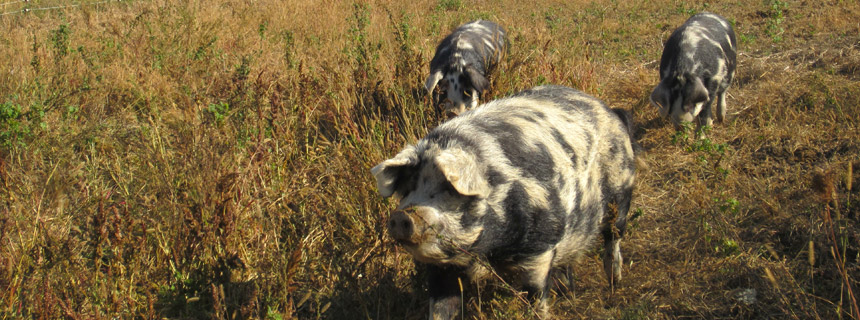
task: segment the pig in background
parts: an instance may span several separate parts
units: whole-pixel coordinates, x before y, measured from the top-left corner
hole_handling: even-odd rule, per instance
[[[631,119],[625,111],[607,108],[601,101],[576,90],[559,86],[541,86],[478,107],[440,125],[415,144],[407,146],[398,154],[372,168],[380,194],[384,197],[395,196],[401,200],[387,223],[390,235],[418,261],[427,264],[431,319],[449,319],[456,316],[461,305],[458,278],[475,280],[489,266],[521,285],[542,315],[547,316],[551,269],[568,265],[576,256],[589,248],[600,234],[605,246],[604,267],[611,286],[621,279],[622,259],[619,242],[625,232],[627,215],[631,202],[636,166]]]
[[[434,58],[430,61],[430,74],[425,83],[425,88],[431,96],[437,84],[444,79],[447,84],[447,96],[452,104],[448,111],[458,114],[477,106],[481,94],[489,88],[488,72],[501,60],[505,44],[505,31],[496,23],[484,20],[478,20],[461,25],[441,41],[437,47]]]
[[[698,127],[711,126],[713,122],[712,105],[716,98],[716,117],[719,122],[723,122],[726,116],[726,91],[732,80],[736,66],[736,36],[729,22],[721,16],[711,13],[700,13],[693,16],[673,32],[665,44],[660,63],[660,82],[650,96],[651,103],[658,108],[662,117],[670,117],[677,129],[684,122],[692,122],[698,118]]]

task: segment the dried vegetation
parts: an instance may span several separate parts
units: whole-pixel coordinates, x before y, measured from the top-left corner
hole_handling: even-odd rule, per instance
[[[490,97],[499,97],[542,83],[570,85],[633,112],[638,128],[636,136],[647,152],[634,199],[630,232],[623,245],[625,278],[613,292],[602,275],[597,248],[572,268],[576,282],[553,297],[552,310],[558,318],[663,319],[667,318],[860,319],[855,299],[860,293],[860,60],[860,3],[854,1],[572,1],[550,2],[430,0],[406,1],[154,1],[80,2],[81,6],[0,15],[0,214],[0,318],[246,318],[419,319],[426,316],[426,293],[422,286],[423,271],[382,232],[391,204],[377,196],[368,168],[444,120],[420,90],[435,43],[456,25],[474,18],[494,19],[509,29],[511,50],[495,76]],[[720,13],[735,23],[740,49],[738,74],[729,94],[729,121],[713,128],[703,140],[672,130],[648,104],[664,39],[691,14],[704,10]],[[470,288],[464,309],[470,319],[503,319],[531,317],[516,293],[490,281]],[[0,13],[66,4],[46,0],[0,4]]]

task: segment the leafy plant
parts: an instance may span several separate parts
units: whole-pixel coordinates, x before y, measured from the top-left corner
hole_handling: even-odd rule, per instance
[[[281,34],[282,40],[284,44],[283,49],[284,54],[283,55],[284,60],[287,62],[289,67],[291,68],[295,67],[296,62],[295,59],[295,41],[293,32],[290,30],[284,30]]]
[[[675,131],[672,137],[671,141],[673,145],[678,145],[687,141],[690,137],[689,133],[691,132],[694,125],[692,122],[681,122],[680,129]]]
[[[561,24],[561,19],[558,8],[550,7],[544,11],[544,18],[546,25],[549,30],[554,30],[558,28]]]
[[[389,18],[391,22],[395,40],[397,44],[398,54],[395,64],[396,72],[396,77],[409,79],[410,75],[414,73],[414,70],[419,69],[421,64],[420,55],[416,50],[416,38],[414,34],[415,30],[414,26],[410,22],[415,17],[404,12],[400,12],[400,18],[395,18],[391,12],[388,12]]]
[[[446,11],[456,11],[462,9],[464,6],[462,0],[439,0],[438,4],[437,5],[437,10]]]
[[[723,238],[720,243],[720,246],[714,249],[718,252],[720,252],[728,256],[737,254],[741,251],[737,241],[731,239]]]
[[[230,108],[229,104],[225,102],[220,103],[216,103],[210,104],[209,105],[206,110],[213,116],[217,124],[221,124],[226,118],[230,112]]]
[[[22,144],[21,139],[23,137],[30,133],[29,128],[22,122],[25,118],[21,111],[21,107],[10,102],[7,102],[0,104],[0,145],[4,148],[9,148],[17,144]]]
[[[714,200],[717,204],[720,211],[724,213],[730,213],[737,214],[739,209],[739,204],[740,204],[738,200],[734,198],[729,198],[725,199],[716,199]]]
[[[766,31],[767,35],[776,43],[783,41],[784,28],[782,25],[785,19],[784,10],[788,8],[788,2],[777,0],[771,0],[768,2],[769,10],[769,18],[767,22]]]
[[[349,20],[352,25],[347,31],[351,43],[350,47],[346,48],[346,53],[354,63],[355,67],[354,73],[358,80],[374,79],[376,75],[376,62],[379,57],[379,50],[382,44],[371,44],[368,33],[368,29],[370,25],[370,8],[368,4],[360,3],[353,3],[353,14]]]
[[[70,52],[69,48],[70,44],[70,37],[71,31],[67,24],[60,24],[58,28],[52,31],[51,32],[50,40],[56,57],[58,59],[66,56]]]

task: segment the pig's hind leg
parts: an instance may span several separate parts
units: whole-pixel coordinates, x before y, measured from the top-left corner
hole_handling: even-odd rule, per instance
[[[723,90],[722,92],[718,94],[718,98],[716,112],[716,116],[717,122],[722,123],[725,121],[726,113],[727,115],[726,94],[726,90]]]

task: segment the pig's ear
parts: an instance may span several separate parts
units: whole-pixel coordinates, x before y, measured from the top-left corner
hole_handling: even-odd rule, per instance
[[[477,91],[479,95],[483,93],[486,89],[487,90],[490,84],[488,79],[482,75],[474,66],[470,65],[465,68],[465,72],[469,81],[471,86]]]
[[[419,163],[419,159],[418,154],[414,146],[408,146],[393,158],[386,160],[372,168],[371,172],[374,176],[377,182],[377,187],[381,196],[385,197],[389,197],[395,193],[401,183],[406,180],[405,176],[412,173]]]
[[[688,82],[685,89],[685,102],[684,104],[685,108],[691,109],[697,104],[707,101],[708,97],[708,92],[704,85],[699,77],[688,76],[687,78]],[[684,110],[688,112],[691,110]]]
[[[488,183],[480,171],[475,159],[475,155],[458,149],[449,149],[443,151],[436,156],[435,161],[438,168],[455,189],[461,194],[467,196],[476,196],[480,198],[485,198],[489,196],[490,190]]]
[[[431,72],[425,82],[425,90],[426,88],[428,94],[432,94],[437,84],[443,77],[443,72],[440,70],[431,70]]]
[[[659,109],[669,108],[670,90],[668,86],[668,77],[661,81],[658,85],[652,92],[650,96],[650,100],[651,104]]]

